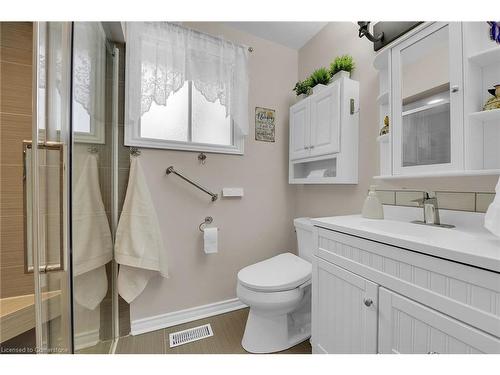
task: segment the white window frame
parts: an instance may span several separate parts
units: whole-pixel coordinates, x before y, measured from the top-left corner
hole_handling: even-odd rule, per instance
[[[233,120],[231,120],[231,131],[232,145],[221,145],[205,143],[201,143],[188,141],[180,141],[141,137],[140,132],[140,118],[139,121],[127,121],[124,127],[124,143],[126,146],[148,148],[188,151],[227,154],[244,155],[244,144],[245,136],[236,134]],[[188,82],[189,85],[188,90],[188,132],[191,137],[192,130],[192,94],[193,82]],[[126,99],[125,107],[128,108],[128,95]]]

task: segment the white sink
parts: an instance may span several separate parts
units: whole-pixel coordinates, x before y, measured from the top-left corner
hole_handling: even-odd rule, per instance
[[[411,223],[411,220],[420,219],[421,213],[419,209],[406,207],[392,207],[384,220],[372,220],[363,218],[359,215],[339,216],[313,219],[313,224],[317,226],[411,250],[495,271],[500,273],[500,239],[492,234],[482,227],[484,216],[483,214],[441,210],[441,222],[456,225],[456,228],[445,228]]]

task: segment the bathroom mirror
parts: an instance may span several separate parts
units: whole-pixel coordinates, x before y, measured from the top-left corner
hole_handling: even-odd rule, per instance
[[[463,164],[463,94],[461,89],[463,78],[461,64],[456,62],[462,59],[461,37],[461,25],[457,23],[436,22],[393,48],[391,53],[393,126],[393,174],[440,173],[445,170],[454,170],[462,168]]]
[[[402,167],[422,165],[450,163],[450,111],[449,72],[447,61],[449,54],[448,26],[446,26],[401,51],[402,97]]]

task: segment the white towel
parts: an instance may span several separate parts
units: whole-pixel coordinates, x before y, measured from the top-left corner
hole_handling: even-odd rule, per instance
[[[500,177],[495,188],[496,194],[494,200],[489,206],[487,211],[485,215],[485,221],[484,225],[486,229],[487,229],[495,235],[500,237]]]
[[[104,265],[112,260],[113,248],[111,234],[107,217],[102,199],[99,182],[98,165],[97,155],[91,154],[85,159],[81,173],[75,185],[73,204],[73,262],[75,279],[77,283],[75,289],[75,299],[81,305],[89,309],[94,310],[106,295],[108,284]]]
[[[155,210],[139,159],[134,157],[131,162],[128,186],[123,208],[117,230],[115,246],[115,258],[120,267],[117,284],[119,294],[130,304],[144,289],[151,278],[159,273],[162,277],[168,277],[166,256],[159,224]]]

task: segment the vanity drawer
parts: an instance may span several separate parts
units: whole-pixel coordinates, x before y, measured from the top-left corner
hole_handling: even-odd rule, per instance
[[[500,337],[500,274],[493,272],[400,248],[322,228],[316,228],[317,233],[315,237],[314,254],[318,257],[337,265],[378,284],[475,327]]]

